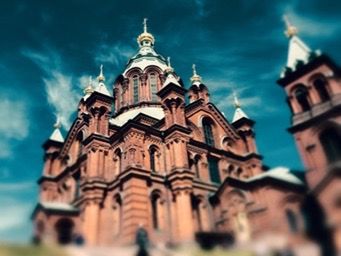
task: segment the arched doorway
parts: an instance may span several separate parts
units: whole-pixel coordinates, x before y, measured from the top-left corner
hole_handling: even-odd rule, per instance
[[[73,221],[67,218],[60,218],[62,219],[58,220],[55,226],[55,227],[57,234],[57,239],[59,244],[63,245],[68,244],[72,242],[72,237],[73,233],[74,223]]]

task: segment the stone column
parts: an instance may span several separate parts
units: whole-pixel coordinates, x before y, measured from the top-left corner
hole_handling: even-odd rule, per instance
[[[296,114],[300,112],[300,106],[299,108],[298,103],[296,99],[294,98],[296,97],[290,96],[289,97],[289,103],[291,106],[293,114]]]
[[[92,246],[97,245],[98,241],[98,227],[99,223],[98,221],[100,209],[100,204],[99,200],[91,200],[86,203],[84,211],[84,233],[85,241],[87,245]]]
[[[311,101],[311,105],[314,105],[320,102],[320,99],[318,94],[316,90],[311,86],[308,87],[308,91]]]
[[[177,222],[177,226],[178,234],[177,238],[179,242],[188,242],[193,241],[194,237],[194,227],[192,215],[191,198],[190,190],[185,189],[187,190],[181,190],[176,192],[176,202]]]

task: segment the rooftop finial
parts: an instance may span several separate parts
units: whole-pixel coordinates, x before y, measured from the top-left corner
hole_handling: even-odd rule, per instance
[[[236,108],[240,108],[241,106],[238,98],[236,92],[233,92],[234,102],[235,109]]]
[[[62,134],[60,130],[61,126],[62,128],[60,117],[59,115],[56,115],[56,121],[54,125],[53,124],[54,130],[51,135],[50,134],[49,140],[52,141],[63,143],[64,141],[63,135]]]
[[[196,69],[196,65],[194,64],[192,64],[193,76],[196,76],[197,74]]]
[[[97,78],[99,82],[104,82],[105,81],[105,77],[103,73],[103,66],[101,63],[100,68],[100,73],[98,77]]]
[[[93,91],[94,93],[94,89],[92,85],[92,76],[89,76],[89,80],[88,84],[84,90],[84,94],[86,95],[90,95]]]
[[[165,73],[168,74],[174,72],[174,70],[171,66],[170,58],[168,55],[167,60],[167,68],[165,69]]]
[[[147,33],[147,18],[144,18],[143,23],[144,29],[144,33]]]
[[[285,22],[286,26],[285,35],[289,38],[293,37],[293,36],[297,35],[298,31],[298,29],[293,25],[291,23],[287,15],[284,15],[283,18]]]
[[[143,33],[142,33],[138,36],[137,41],[139,43],[140,47],[152,47],[154,44],[155,40],[152,34],[147,31],[147,18],[144,18],[143,21]]]
[[[57,115],[55,124],[52,126],[56,129],[60,129],[61,128],[61,124],[60,117]]]
[[[196,65],[194,63],[192,66],[193,74],[191,78],[191,80],[192,84],[197,83],[201,83],[201,78],[197,73],[196,69]]]
[[[235,112],[233,117],[232,122],[235,122],[239,120],[244,118],[249,119],[249,118],[243,110],[242,111],[241,105],[238,99],[237,95],[235,91],[233,91],[234,103],[235,108]]]

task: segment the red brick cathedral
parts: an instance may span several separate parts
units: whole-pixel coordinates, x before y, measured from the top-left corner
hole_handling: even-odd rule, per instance
[[[40,192],[39,202],[33,214],[35,237],[45,243],[57,243],[66,244],[82,239],[86,245],[113,245],[134,243],[137,229],[142,226],[146,229],[152,243],[177,243],[190,242],[209,235],[222,239],[228,237],[238,243],[268,236],[295,241],[304,240],[306,227],[302,206],[307,194],[313,194],[322,205],[335,242],[341,249],[340,124],[341,89],[340,84],[340,69],[326,56],[311,50],[297,37],[295,28],[288,23],[289,53],[287,66],[278,82],[286,90],[293,115],[291,131],[294,135],[306,169],[308,189],[304,181],[282,166],[267,171],[257,150],[253,127],[255,122],[246,115],[235,95],[235,113],[232,120],[228,120],[210,99],[209,88],[198,74],[194,65],[190,84],[187,88],[168,60],[154,50],[155,39],[144,22],[144,32],[137,37],[139,50],[129,60],[124,70],[115,80],[112,91],[108,91],[102,66],[95,85],[90,81],[79,103],[76,117],[64,140],[58,122],[52,134],[43,146],[45,152],[43,174],[39,180]]]

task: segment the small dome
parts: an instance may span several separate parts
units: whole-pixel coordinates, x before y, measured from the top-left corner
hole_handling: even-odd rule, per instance
[[[139,44],[139,45],[143,46],[146,43],[150,43],[150,45],[154,45],[155,41],[155,40],[152,34],[151,34],[147,32],[144,32],[138,36],[137,41]]]
[[[191,78],[190,78],[192,85],[200,86],[201,82],[202,84],[201,78],[202,77],[198,75],[196,70],[196,66],[194,63],[192,66],[193,72],[193,74]]]

